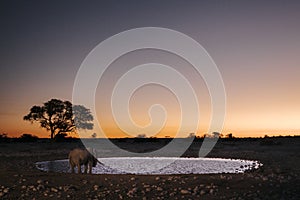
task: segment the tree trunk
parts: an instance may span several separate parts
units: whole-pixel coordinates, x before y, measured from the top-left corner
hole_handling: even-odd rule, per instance
[[[52,123],[50,123],[50,127],[51,135],[50,136],[51,140],[54,140],[55,133],[55,129]]]
[[[49,122],[50,131],[51,131],[50,137],[53,142],[54,139],[55,129],[54,129],[52,121],[52,115],[50,115],[48,120]]]
[[[51,135],[50,136],[52,141],[54,138],[54,131],[55,130],[51,129]]]

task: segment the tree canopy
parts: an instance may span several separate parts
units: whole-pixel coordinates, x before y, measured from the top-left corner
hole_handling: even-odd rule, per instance
[[[93,117],[90,110],[81,105],[76,105],[72,106],[72,103],[68,101],[64,101],[57,99],[52,99],[47,102],[43,103],[43,106],[33,106],[30,111],[27,115],[23,117],[23,119],[32,123],[35,122],[39,122],[41,127],[47,129],[45,130],[50,131],[50,136],[52,140],[56,134],[76,132],[76,129],[85,129],[89,130],[93,129]]]

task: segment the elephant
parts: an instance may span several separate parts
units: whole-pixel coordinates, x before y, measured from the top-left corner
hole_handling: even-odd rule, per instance
[[[95,167],[99,161],[87,150],[85,149],[81,149],[77,148],[70,151],[69,156],[69,163],[71,168],[71,172],[74,173],[74,169],[76,166],[78,170],[78,174],[81,174],[81,165],[84,165],[84,173],[87,173],[88,170],[91,175],[92,171],[92,167]]]

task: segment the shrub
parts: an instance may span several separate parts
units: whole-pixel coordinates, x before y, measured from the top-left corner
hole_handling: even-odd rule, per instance
[[[36,142],[38,139],[38,137],[34,135],[25,133],[23,134],[19,137],[19,140],[22,142]]]

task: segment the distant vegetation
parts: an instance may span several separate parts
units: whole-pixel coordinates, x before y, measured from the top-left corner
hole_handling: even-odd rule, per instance
[[[7,133],[0,133],[0,142],[8,142],[6,143],[15,142],[29,143],[40,142],[46,142],[50,141],[61,142],[67,142],[80,141],[80,139],[79,138],[67,137],[67,134],[63,133],[57,134],[55,135],[54,139],[44,138],[40,138],[37,136],[29,133],[25,133],[18,137],[9,137]]]
[[[49,141],[62,142],[73,142],[80,141],[80,138],[68,137],[67,133],[60,133],[55,135],[53,139],[41,138],[35,135],[27,133],[22,134],[21,136],[16,138],[14,137],[9,137],[7,133],[0,133],[0,142],[45,142]],[[256,137],[252,137],[244,138],[234,137],[232,133],[225,135],[225,137],[220,137],[218,141],[229,141],[233,142],[238,141],[259,141],[259,144],[263,146],[281,145],[282,144],[275,139],[280,138],[299,138],[300,135],[289,136],[272,136]],[[133,138],[110,138],[111,142],[137,143],[150,142],[162,142],[166,144],[172,141],[174,138],[168,137],[169,138],[146,137],[145,133]],[[194,142],[201,142],[205,139],[205,135],[201,137],[199,136],[194,137]],[[86,138],[93,140],[101,140],[101,138],[95,138],[96,134],[97,133],[93,133],[91,138]],[[176,138],[177,139],[186,139],[184,138]],[[193,134],[188,135],[192,136]]]
[[[41,106],[33,106],[30,111],[27,115],[23,117],[23,119],[32,123],[36,122],[40,123],[40,126],[50,132],[50,138],[54,139],[57,134],[59,139],[66,136],[66,134],[74,132],[78,129],[85,129],[89,130],[93,129],[93,117],[90,110],[81,105],[73,105],[68,101],[64,101],[56,99],[51,99],[50,101],[46,102]]]
[[[147,138],[146,134],[141,134],[137,135],[136,139],[137,138]]]

